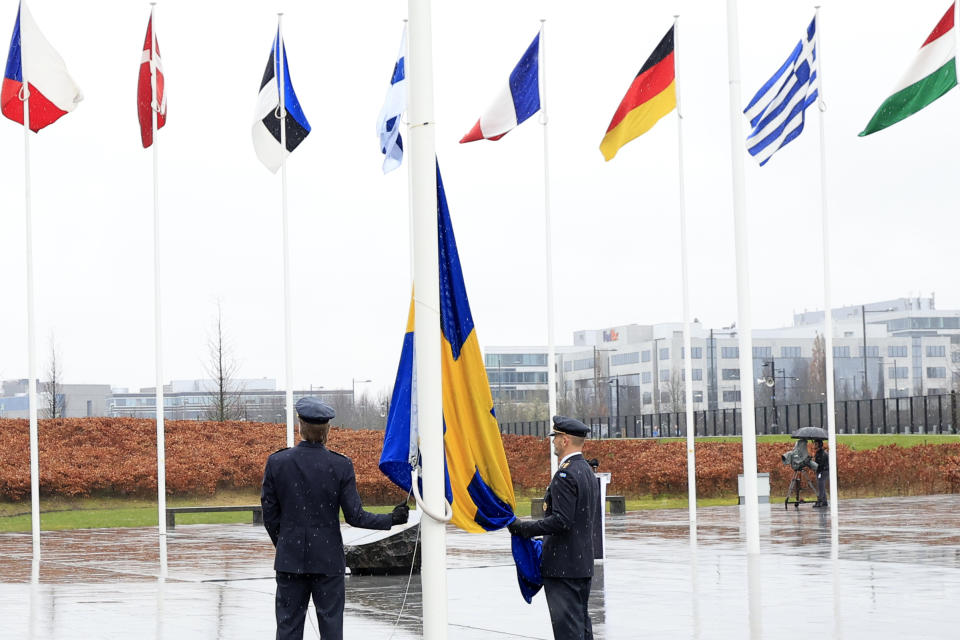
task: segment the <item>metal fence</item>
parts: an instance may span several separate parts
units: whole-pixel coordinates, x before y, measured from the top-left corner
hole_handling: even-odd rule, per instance
[[[956,391],[951,394],[840,401],[836,402],[836,428],[838,434],[957,434],[960,410]],[[650,438],[687,436],[686,411],[623,416],[578,418],[592,428],[592,438]],[[802,427],[811,426],[827,428],[825,402],[755,407],[756,434],[789,434]],[[695,436],[740,436],[742,423],[741,409],[694,410]],[[545,437],[550,431],[549,420],[500,423],[501,433]]]

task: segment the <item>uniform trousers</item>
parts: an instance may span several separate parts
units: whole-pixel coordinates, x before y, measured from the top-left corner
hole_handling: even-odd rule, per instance
[[[322,640],[343,640],[343,615],[345,598],[344,575],[295,574],[277,571],[276,576],[277,585],[276,598],[277,640],[302,640],[308,603],[312,595],[316,611],[319,631]]]
[[[823,472],[818,474],[817,478],[818,482],[818,501],[824,504],[828,503],[827,502],[827,497],[826,488],[827,482],[829,477],[827,472]]]
[[[588,602],[592,578],[554,578],[543,576],[543,583],[555,640],[593,640],[592,627],[588,611]]]

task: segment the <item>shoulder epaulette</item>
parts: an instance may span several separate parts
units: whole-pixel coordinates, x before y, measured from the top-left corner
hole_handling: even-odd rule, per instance
[[[290,448],[291,447],[283,447],[274,452],[274,454],[284,451]],[[272,455],[274,455],[273,454],[269,454]]]
[[[346,459],[349,460],[351,459],[347,456],[336,451],[330,450],[332,449],[327,449],[327,450],[336,455]]]

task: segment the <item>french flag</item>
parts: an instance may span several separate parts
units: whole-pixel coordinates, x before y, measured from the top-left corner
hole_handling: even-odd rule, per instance
[[[83,98],[81,91],[70,76],[63,60],[38,29],[27,7],[21,3],[12,36],[0,96],[0,111],[8,118],[23,125],[24,119],[23,100],[29,96],[29,128],[35,132],[51,124],[74,109]],[[25,81],[28,87],[24,91]]]
[[[511,73],[508,81],[501,89],[496,99],[471,129],[459,142],[464,143],[483,139],[497,140],[540,110],[539,76],[539,58],[540,36],[539,32]]]

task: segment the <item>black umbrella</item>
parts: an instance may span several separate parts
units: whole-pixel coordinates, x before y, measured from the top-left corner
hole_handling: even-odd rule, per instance
[[[801,428],[791,435],[792,438],[797,439],[820,440],[828,440],[828,433],[822,428],[809,426]]]

